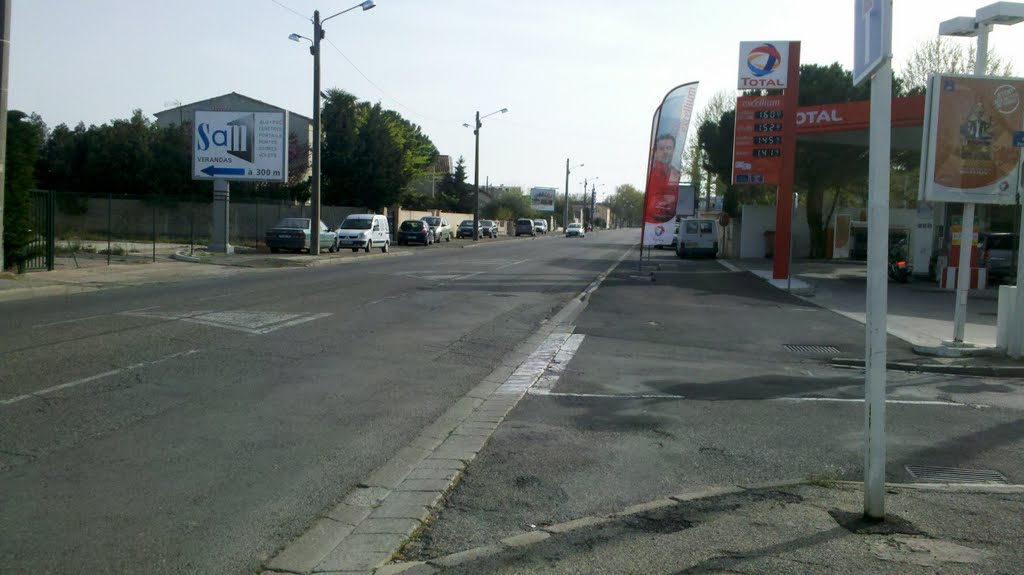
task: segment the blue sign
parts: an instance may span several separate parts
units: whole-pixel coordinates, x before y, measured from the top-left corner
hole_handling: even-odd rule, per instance
[[[853,75],[854,85],[858,85],[870,78],[877,70],[891,55],[891,16],[892,0],[855,0],[854,66]]]
[[[1024,131],[1015,131],[1013,135],[1013,145],[1016,147],[1024,147]]]

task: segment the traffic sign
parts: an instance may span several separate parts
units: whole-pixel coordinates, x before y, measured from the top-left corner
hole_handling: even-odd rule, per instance
[[[228,112],[196,111],[193,126],[193,160],[192,171],[193,179],[202,180],[222,179],[226,180],[283,182],[287,180],[287,138],[288,130],[286,112]]]
[[[891,57],[891,30],[892,22],[891,18],[892,0],[855,0],[854,61],[853,81],[854,85],[858,85],[871,77],[887,58]]]

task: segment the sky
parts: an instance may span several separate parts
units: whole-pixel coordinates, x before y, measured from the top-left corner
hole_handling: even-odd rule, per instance
[[[465,158],[472,182],[475,136],[462,124],[505,107],[510,111],[483,120],[480,139],[480,182],[493,185],[554,187],[564,191],[566,159],[573,165],[569,192],[581,192],[584,178],[596,185],[599,199],[626,182],[643,189],[653,112],[667,91],[682,83],[700,81],[695,111],[715,92],[735,90],[740,41],[800,40],[802,63],[852,65],[854,0],[629,0],[376,0],[377,7],[368,11],[354,10],[326,22],[322,58],[322,89],[337,87],[396,111],[421,127],[443,154]],[[307,116],[312,116],[312,59],[305,45],[287,40],[290,33],[312,36],[311,15],[318,8],[323,18],[355,5],[357,0],[14,0],[12,9],[9,108],[40,114],[48,126],[105,123],[140,110],[147,114],[234,91]],[[893,64],[898,71],[915,46],[935,36],[941,20],[970,15],[991,0],[894,0]],[[989,37],[990,50],[1012,58],[1024,44],[1024,25],[997,27]],[[1014,62],[1019,75],[1024,62]]]

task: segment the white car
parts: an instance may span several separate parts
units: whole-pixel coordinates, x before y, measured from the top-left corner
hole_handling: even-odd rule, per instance
[[[351,248],[353,252],[363,249],[367,253],[373,248],[379,248],[385,253],[389,252],[390,242],[389,224],[386,217],[382,215],[364,214],[354,214],[348,216],[336,231],[338,249]]]
[[[583,227],[581,223],[572,223],[565,229],[565,237],[585,237],[585,232]]]
[[[547,221],[543,219],[537,219],[533,220],[536,233],[545,234],[548,230]]]

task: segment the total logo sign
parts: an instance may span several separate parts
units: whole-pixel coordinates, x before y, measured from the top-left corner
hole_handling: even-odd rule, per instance
[[[740,42],[738,89],[744,90],[759,89],[785,89],[787,81],[788,69],[785,60],[789,52],[789,41],[780,42]]]

